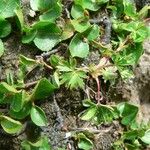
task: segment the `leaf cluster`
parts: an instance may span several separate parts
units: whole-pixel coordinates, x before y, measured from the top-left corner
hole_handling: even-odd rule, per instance
[[[8,117],[3,114],[2,113],[0,117],[1,119],[1,124],[4,130],[8,133],[13,134],[19,132],[23,125],[19,120],[21,120],[25,118],[29,115],[30,115],[32,121],[38,126],[46,126],[47,124],[47,119],[43,110],[39,107],[34,104],[34,101],[44,99],[50,95],[56,88],[53,84],[51,84],[46,78],[42,78],[37,84],[33,90],[32,93],[28,93],[27,91],[23,90],[18,90],[13,86],[8,85],[7,83],[3,82],[0,83],[0,93],[1,97],[0,100],[0,104],[8,104],[10,105],[9,116],[10,117]]]

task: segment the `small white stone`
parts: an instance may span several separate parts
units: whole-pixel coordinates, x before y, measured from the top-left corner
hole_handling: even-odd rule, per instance
[[[67,138],[71,137],[71,132],[67,132],[65,136],[65,138]]]

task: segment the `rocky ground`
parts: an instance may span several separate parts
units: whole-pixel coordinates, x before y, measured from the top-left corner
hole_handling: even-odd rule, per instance
[[[134,71],[135,75],[135,78],[130,80],[129,82],[125,83],[120,83],[118,88],[119,88],[123,89],[121,91],[123,98],[128,100],[133,103],[138,105],[140,108],[139,120],[142,121],[144,121],[146,123],[150,121],[150,84],[150,40],[146,40],[144,44],[144,49],[145,51],[139,62],[139,64],[135,67]]]

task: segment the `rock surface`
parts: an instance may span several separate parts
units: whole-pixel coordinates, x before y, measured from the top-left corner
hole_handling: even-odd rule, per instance
[[[123,98],[129,100],[130,102],[135,104],[139,106],[140,110],[139,118],[139,121],[143,121],[146,123],[150,121],[150,84],[150,39],[147,39],[144,44],[144,53],[141,58],[137,67],[136,66],[134,70],[135,76],[135,78],[130,80],[126,83],[121,84],[121,86],[119,83],[119,88],[122,88],[121,92],[123,96]]]

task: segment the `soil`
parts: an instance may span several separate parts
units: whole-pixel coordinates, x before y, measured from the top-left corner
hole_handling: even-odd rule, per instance
[[[50,96],[48,99],[43,102],[39,102],[38,104],[45,112],[49,122],[49,126],[40,128],[35,126],[32,122],[28,121],[25,126],[25,131],[20,135],[14,135],[12,136],[5,134],[1,128],[0,133],[0,150],[21,150],[21,141],[26,138],[33,142],[41,135],[47,135],[52,146],[53,150],[57,150],[59,146],[60,147],[71,147],[71,150],[75,150],[76,148],[75,142],[70,138],[66,137],[70,132],[79,129],[90,128],[99,130],[94,139],[95,146],[94,150],[107,150],[111,149],[112,143],[119,137],[119,133],[121,128],[118,122],[114,122],[111,124],[104,124],[98,127],[92,125],[82,121],[78,119],[78,115],[83,109],[82,105],[82,101],[85,96],[83,92],[79,90],[69,91],[65,88],[62,89],[57,91],[56,90],[55,95]],[[135,104],[139,105],[140,109],[139,121],[143,121],[146,122],[150,121],[150,83],[150,45],[150,40],[146,40],[144,46],[145,51],[139,62],[138,66],[136,66],[134,70],[135,74],[135,78],[125,83],[119,82],[116,89],[115,89],[118,93],[123,99],[127,99],[131,102]],[[25,45],[21,43],[21,39],[20,35],[17,35],[17,31],[14,26],[12,34],[3,40],[5,47],[5,52],[4,56],[0,60],[0,81],[6,81],[6,73],[11,71],[15,78],[17,74],[19,63],[18,58],[20,54],[22,54],[30,58],[35,58],[40,53],[34,45]],[[27,83],[34,81],[41,78],[47,74],[44,70],[37,68],[30,76],[26,81]],[[32,21],[32,17],[30,17],[29,0],[22,0],[24,8],[23,8],[25,15],[25,20],[29,25]],[[92,61],[95,63],[97,62],[98,53],[91,53],[90,57],[82,63],[86,64]],[[6,110],[7,106],[0,106],[0,111]],[[69,0],[64,3],[71,2]],[[96,83],[92,83],[93,86]]]

